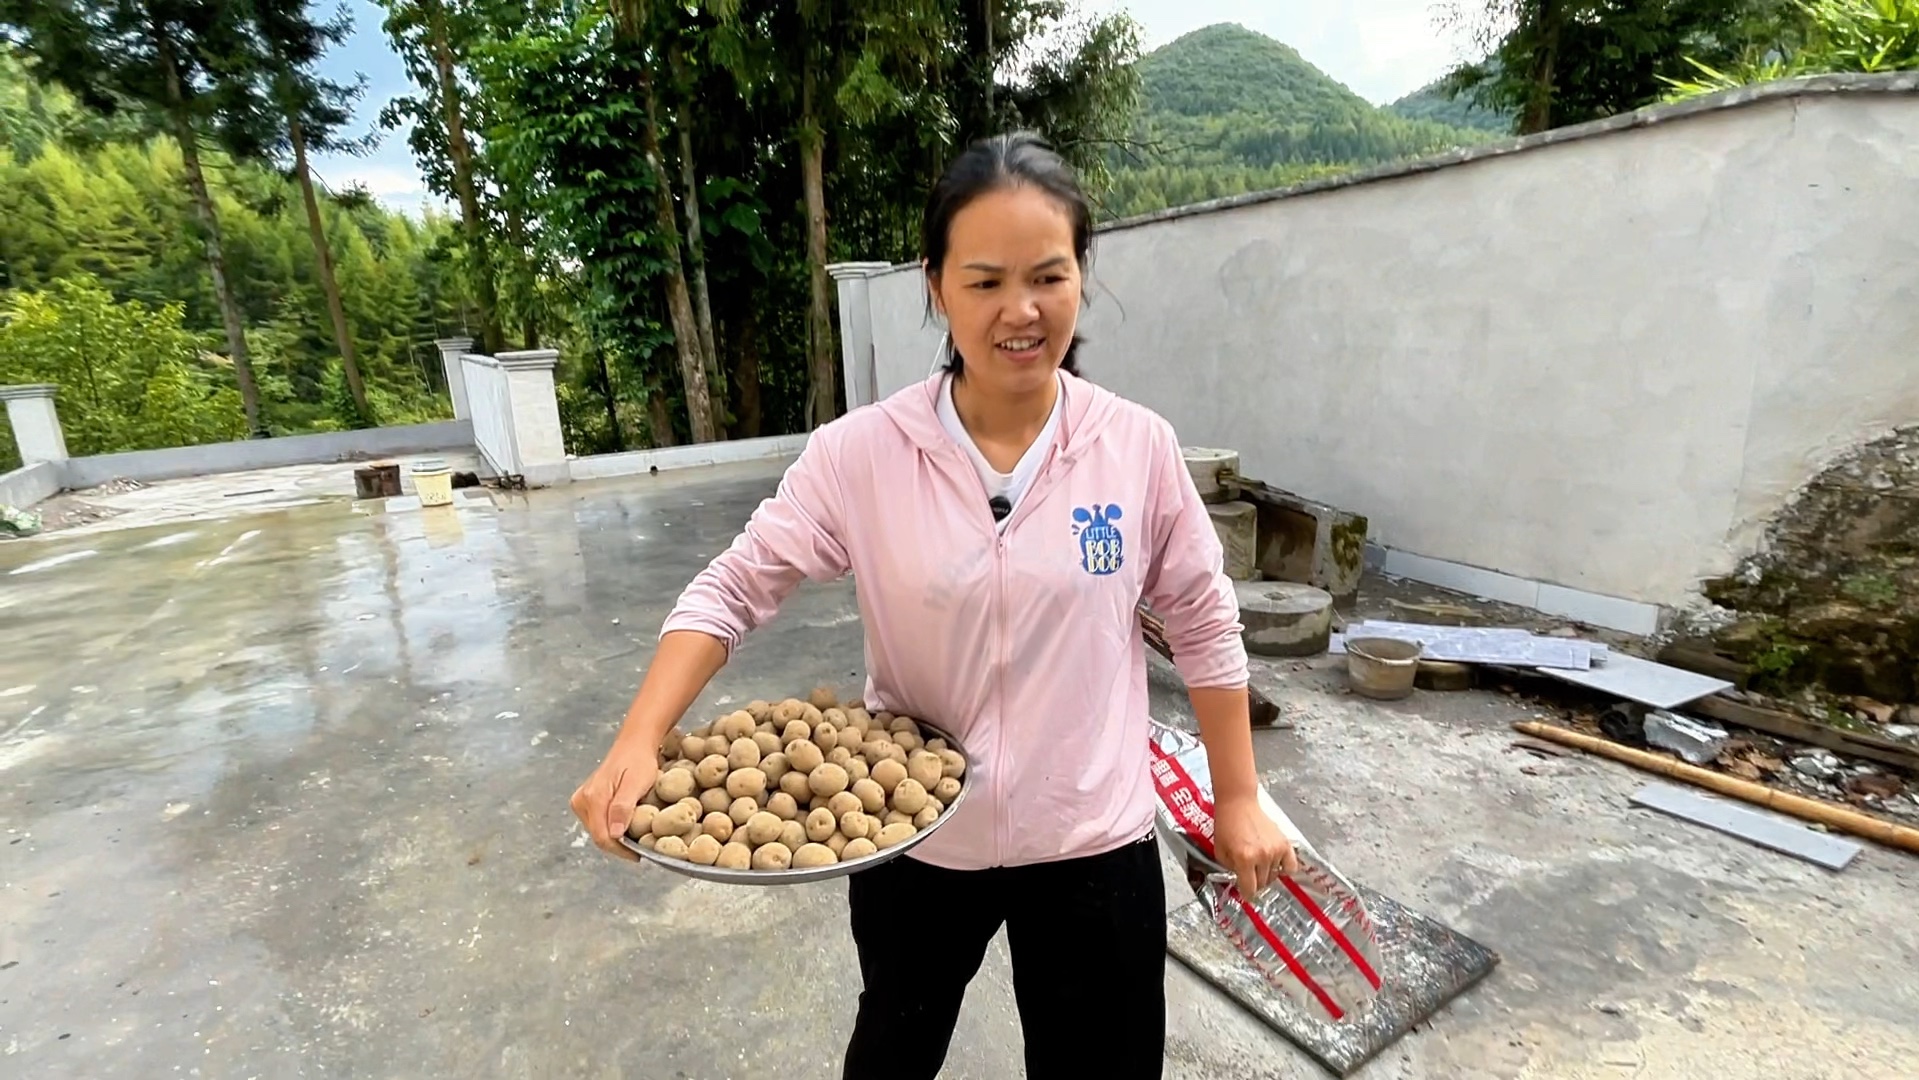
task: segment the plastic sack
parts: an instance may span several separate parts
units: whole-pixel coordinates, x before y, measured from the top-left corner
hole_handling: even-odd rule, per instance
[[[42,518],[38,512],[0,504],[0,532],[17,536],[29,536],[38,533],[42,527]]]
[[[1381,986],[1375,925],[1349,882],[1324,861],[1263,788],[1258,791],[1260,805],[1291,841],[1300,864],[1299,873],[1281,876],[1252,899],[1242,895],[1232,874],[1217,861],[1213,850],[1214,815],[1213,788],[1204,745],[1192,734],[1154,721],[1151,726],[1151,771],[1157,795],[1157,824],[1175,851],[1202,864],[1210,871],[1196,891],[1212,919],[1270,984],[1305,1007],[1334,1022],[1343,1021],[1374,999]]]

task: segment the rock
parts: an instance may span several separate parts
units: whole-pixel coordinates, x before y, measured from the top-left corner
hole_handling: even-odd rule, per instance
[[[1899,711],[1897,706],[1885,704],[1868,698],[1854,698],[1853,703],[1861,720],[1881,724],[1890,723]]]
[[[1919,734],[1919,727],[1903,725],[1891,725],[1884,729],[1884,735],[1891,738],[1900,739],[1910,739]]]
[[[1849,778],[1844,786],[1849,793],[1862,796],[1873,796],[1884,799],[1896,797],[1904,791],[1904,784],[1899,778],[1879,773],[1868,773]]]
[[[1822,782],[1831,780],[1839,774],[1839,767],[1836,758],[1814,754],[1793,759],[1792,765],[1795,770],[1807,778]]]
[[[1233,450],[1197,447],[1182,447],[1182,456],[1188,471],[1192,477],[1203,501],[1209,504],[1224,502],[1232,498],[1232,492],[1221,483],[1221,472],[1239,473],[1240,455]]]
[[[1866,694],[1872,704],[1852,702],[1879,723],[1887,723],[1885,702],[1919,703],[1919,560],[1914,559],[1913,537],[1919,536],[1919,459],[1911,451],[1919,427],[1909,427],[1856,447],[1781,503],[1755,556],[1743,560],[1732,574],[1703,584],[1708,600],[1741,613],[1740,623],[1713,636],[1716,642],[1780,688],[1813,684],[1842,694]],[[1919,718],[1901,717],[1900,723],[1919,727]]]
[[[1311,586],[1290,582],[1255,581],[1236,583],[1243,639],[1248,652],[1263,656],[1291,657],[1317,655],[1326,651],[1330,639],[1333,599],[1330,593]]]
[[[1230,501],[1207,506],[1208,512],[1223,550],[1226,575],[1236,581],[1251,581],[1257,577],[1258,510],[1253,504],[1240,501]]]
[[[1684,760],[1694,765],[1704,765],[1716,759],[1727,742],[1728,732],[1666,711],[1654,710],[1645,717],[1643,730],[1647,744],[1678,754]]]

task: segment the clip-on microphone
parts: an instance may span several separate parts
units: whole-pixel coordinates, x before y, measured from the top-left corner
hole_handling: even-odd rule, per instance
[[[1005,519],[1012,512],[1012,504],[1002,495],[997,495],[988,500],[995,522]]]

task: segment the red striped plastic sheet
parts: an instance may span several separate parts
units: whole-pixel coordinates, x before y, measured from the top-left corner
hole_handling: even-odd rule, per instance
[[[1157,823],[1176,851],[1196,856],[1212,870],[1197,890],[1212,919],[1253,966],[1278,990],[1336,1023],[1347,1020],[1373,1000],[1381,988],[1379,949],[1374,923],[1350,883],[1322,859],[1262,787],[1259,793],[1261,806],[1291,840],[1301,865],[1297,874],[1283,875],[1251,898],[1242,895],[1232,875],[1221,870],[1213,848],[1215,818],[1211,779],[1204,746],[1193,734],[1154,721],[1151,732],[1151,771],[1157,795]]]

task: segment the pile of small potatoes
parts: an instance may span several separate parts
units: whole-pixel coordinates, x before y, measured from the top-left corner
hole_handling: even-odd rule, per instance
[[[656,785],[636,809],[625,834],[634,842],[668,858],[738,870],[778,871],[851,861],[899,844],[932,825],[959,795],[967,761],[940,738],[925,738],[913,718],[882,712],[870,715],[858,701],[842,705],[830,689],[821,687],[804,700],[756,701],[709,724],[668,736]]]

